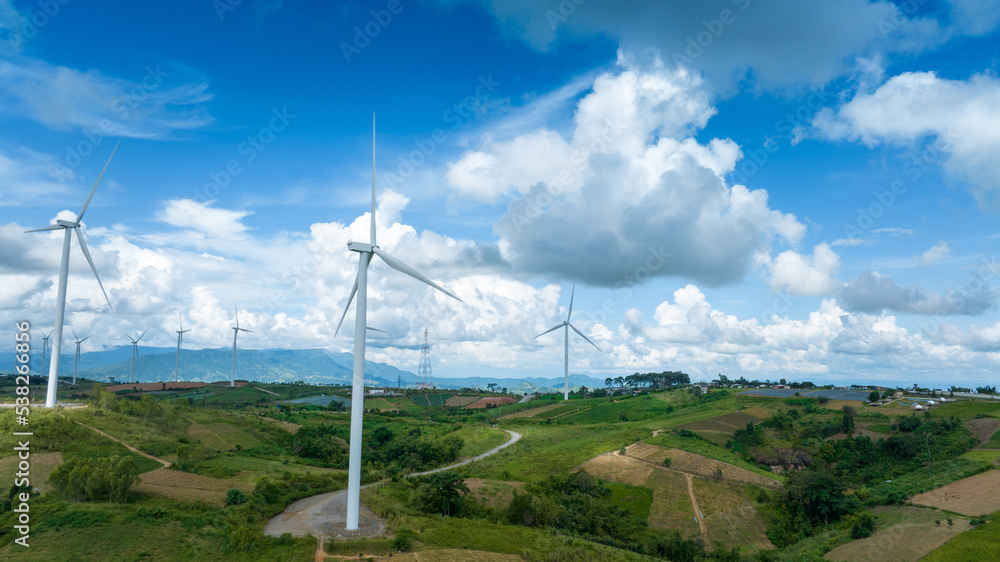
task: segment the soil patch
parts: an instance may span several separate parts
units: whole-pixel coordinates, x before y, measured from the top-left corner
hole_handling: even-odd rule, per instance
[[[987,443],[998,429],[1000,429],[1000,419],[986,418],[967,420],[963,425],[970,430],[975,437],[980,440],[980,444]]]
[[[886,514],[891,511],[904,516],[904,522],[885,528],[879,529],[870,537],[850,542],[837,547],[826,554],[825,559],[839,561],[885,562],[906,562],[920,559],[942,545],[957,534],[969,530],[970,526],[967,520],[954,520],[954,525],[950,526],[945,523],[946,516],[932,510],[910,507],[875,507],[876,514]],[[942,522],[935,525],[935,519]]]
[[[915,496],[911,503],[930,506],[970,516],[993,513],[1000,510],[1000,471],[991,469],[987,472],[969,477],[928,492]]]
[[[140,475],[140,483],[135,486],[136,491],[175,500],[189,502],[202,502],[210,505],[222,507],[225,503],[227,491],[233,488],[249,493],[253,491],[254,484],[232,480],[223,480],[164,468],[160,468]]]

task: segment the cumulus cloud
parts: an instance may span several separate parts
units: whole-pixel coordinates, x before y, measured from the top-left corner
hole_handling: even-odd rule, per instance
[[[504,141],[488,138],[450,165],[448,179],[454,195],[484,200],[511,198],[505,214],[495,223],[499,251],[515,272],[555,275],[606,286],[643,281],[654,276],[679,275],[714,285],[742,278],[755,254],[767,248],[773,237],[795,242],[806,229],[794,216],[769,208],[767,192],[738,185],[728,186],[723,178],[740,158],[739,146],[727,139],[713,139],[703,144],[691,137],[714,113],[699,79],[684,71],[672,71],[661,66],[648,70],[636,69],[623,57],[620,72],[603,74],[595,79],[592,91],[578,102],[568,138],[543,128]]]
[[[845,285],[840,294],[840,298],[848,309],[862,312],[877,313],[887,310],[902,313],[924,315],[978,315],[992,310],[995,306],[996,301],[987,283],[951,290],[945,294],[927,291],[917,284],[904,287],[900,286],[892,279],[877,272],[865,272]]]
[[[793,295],[810,295],[819,296],[835,294],[841,284],[837,277],[840,266],[840,259],[828,244],[823,243],[815,247],[811,256],[800,254],[792,250],[784,251],[772,259],[769,255],[762,255],[757,258],[769,270],[769,285],[776,291],[786,291]]]
[[[914,264],[921,266],[927,266],[947,258],[951,256],[952,251],[949,245],[945,241],[941,241],[918,256],[914,256]]]
[[[861,93],[835,110],[827,108],[818,112],[813,124],[820,135],[828,139],[858,141],[871,145],[891,145],[921,148],[919,143],[934,139],[935,144],[922,150],[921,158],[929,163],[940,163],[950,175],[968,183],[979,204],[985,208],[997,208],[997,185],[995,179],[1000,173],[1000,160],[995,157],[1000,149],[1000,80],[988,74],[975,75],[966,80],[950,80],[941,78],[932,72],[908,72],[893,77],[872,93]],[[907,163],[903,172],[912,180],[920,177],[922,164]]]
[[[957,26],[964,32],[974,36],[983,35],[995,29],[1000,21],[1000,0],[949,0],[953,22]]]

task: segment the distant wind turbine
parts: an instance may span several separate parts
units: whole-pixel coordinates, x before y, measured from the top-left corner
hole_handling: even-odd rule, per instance
[[[71,232],[75,231],[82,251],[88,262],[110,307],[112,307],[80,229],[82,219],[103,176],[118,146],[117,143],[84,204],[74,221],[57,220],[55,224],[47,227],[26,231],[27,232],[37,232],[63,229],[65,233],[63,243],[57,299],[57,305],[54,331],[53,350],[48,376],[48,383],[46,397],[46,409],[55,407],[62,333],[63,328],[68,275]]]
[[[182,335],[191,329],[183,330],[183,320],[182,315],[179,314],[180,318],[180,330],[176,331],[178,335],[177,348],[175,366],[175,382],[179,382],[179,357],[181,348],[182,340]]]
[[[46,352],[48,341],[52,334],[51,330],[48,335],[43,335],[43,349],[40,367],[41,371],[40,374],[44,376],[44,369]]]
[[[364,375],[366,339],[367,269],[374,257],[378,256],[389,266],[426,284],[461,302],[459,298],[407,265],[388,254],[376,245],[376,198],[375,175],[375,127],[373,114],[372,199],[370,221],[370,243],[350,241],[348,245],[349,251],[359,252],[359,269],[346,306],[335,333],[337,335],[352,301],[357,293],[357,306],[355,322],[354,357],[352,390],[348,491],[346,519],[346,530],[357,530],[359,525],[360,480],[364,387]]]
[[[127,338],[131,341],[132,347],[132,355],[131,362],[129,383],[133,382],[134,370],[134,363],[139,354],[137,344],[148,330],[148,328],[142,332],[138,338],[133,338],[127,334],[125,334]]]
[[[253,331],[239,327],[238,315],[238,311],[234,302],[234,310],[236,314],[236,326],[230,327],[234,330],[233,351],[232,373],[231,378],[231,387],[235,386],[235,369],[236,361],[237,339],[238,333],[241,331],[249,333],[253,333]]]
[[[73,376],[72,385],[76,385],[77,372],[80,355],[80,347],[81,343],[85,341],[92,336],[88,336],[81,339],[75,333],[75,331],[72,331],[75,339],[76,347],[75,358],[74,371]]]
[[[568,338],[569,329],[573,330],[581,337],[600,351],[600,348],[575,327],[570,322],[575,294],[575,282],[571,294],[571,299],[566,320],[559,324],[534,337],[535,339],[560,328],[565,328],[564,337],[564,400],[568,400],[569,391],[568,374],[569,349]]]

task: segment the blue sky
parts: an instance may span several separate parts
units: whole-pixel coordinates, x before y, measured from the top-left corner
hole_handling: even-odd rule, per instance
[[[122,345],[125,333],[151,328],[143,342],[169,347],[182,314],[190,347],[226,346],[236,300],[242,321],[255,330],[240,346],[351,350],[351,333],[334,334],[358,265],[346,241],[367,240],[372,114],[376,117],[379,245],[463,297],[459,304],[376,262],[371,271],[369,323],[393,334],[370,341],[369,358],[415,371],[424,326],[430,328],[437,376],[556,376],[563,369],[560,337],[531,337],[563,320],[575,280],[574,324],[604,350],[600,353],[578,338],[571,345],[571,371],[597,376],[679,369],[706,380],[720,371],[731,377],[971,386],[994,383],[1000,352],[996,256],[1000,125],[996,0],[869,2],[718,0],[712,2],[465,0],[323,3],[264,0],[177,2],[168,4],[0,1],[0,316],[5,327],[26,318],[45,331],[53,324],[60,237],[22,231],[75,215],[116,142],[122,142],[84,219],[84,231],[115,310],[110,312],[78,248],[72,250],[66,327],[92,335],[83,351]]]

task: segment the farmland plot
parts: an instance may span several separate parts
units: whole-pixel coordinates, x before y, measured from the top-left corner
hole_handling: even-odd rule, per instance
[[[211,505],[221,506],[225,503],[227,491],[232,488],[238,489],[246,493],[253,492],[254,485],[250,483],[212,478],[180,471],[161,468],[141,475],[139,484],[134,487],[136,491],[175,500],[189,502],[201,502]]]
[[[912,500],[913,504],[925,505],[971,516],[988,513],[992,513],[1000,510],[1000,471],[994,470],[989,471],[962,479],[937,489],[915,496]]]

